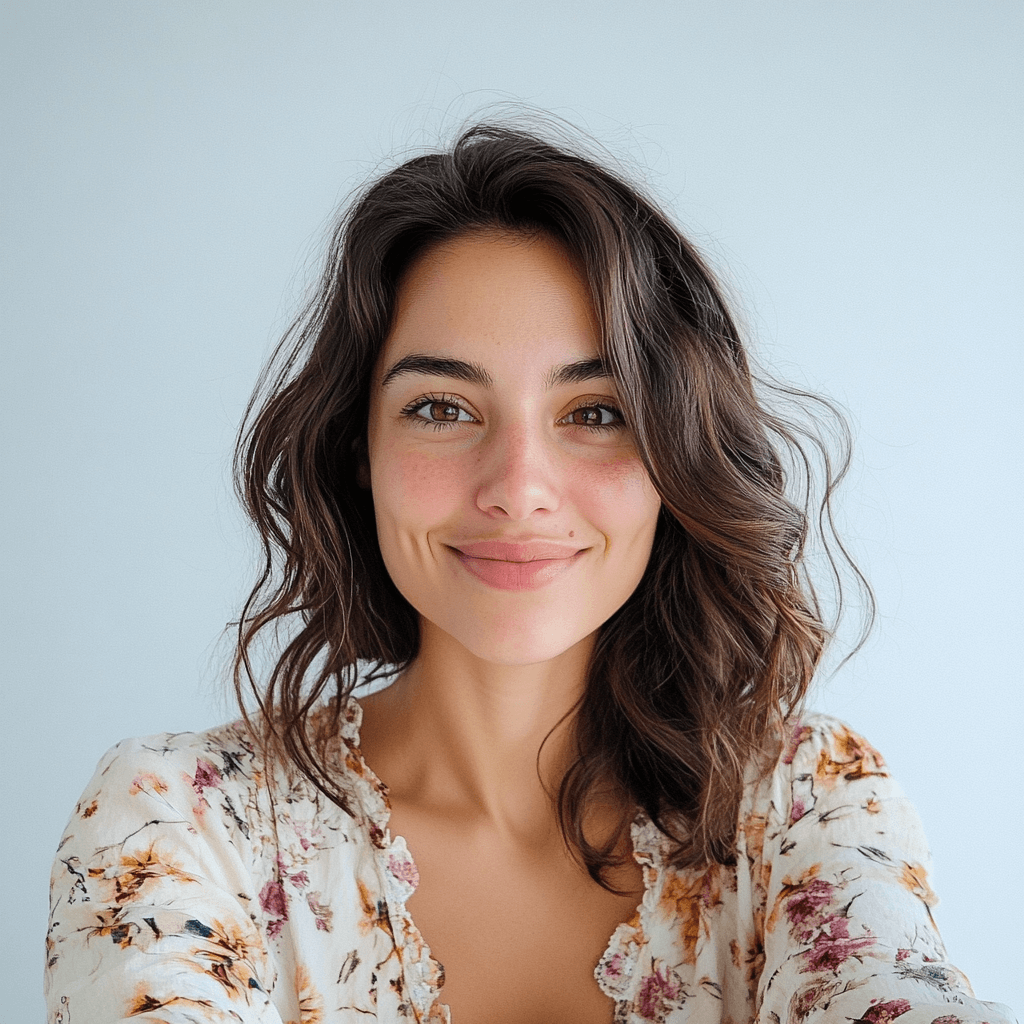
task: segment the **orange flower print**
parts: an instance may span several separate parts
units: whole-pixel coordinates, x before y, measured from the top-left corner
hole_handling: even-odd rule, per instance
[[[165,794],[169,791],[166,783],[158,776],[151,772],[144,772],[135,776],[129,789],[129,794],[134,796],[141,792],[153,791],[160,794]]]
[[[829,789],[833,789],[838,780],[852,781],[871,776],[888,776],[885,763],[881,755],[863,739],[845,727],[839,727],[832,731],[836,758],[833,758],[828,750],[821,750],[815,772],[815,778]]]
[[[768,817],[766,813],[752,813],[747,815],[742,824],[742,836],[748,861],[752,864],[760,860],[763,854],[764,838]]]
[[[195,918],[185,921],[183,932],[204,941],[196,946],[193,969],[202,971],[216,978],[231,998],[248,1000],[253,991],[264,992],[263,987],[258,980],[253,964],[255,953],[251,946],[249,937],[235,924],[213,920],[208,924]]]
[[[96,915],[99,923],[87,933],[91,939],[109,939],[123,949],[131,945],[134,937],[138,930],[138,925],[133,922],[121,922],[121,910],[115,913],[101,912]]]
[[[904,862],[900,877],[900,881],[903,886],[924,902],[927,907],[933,907],[938,903],[938,899],[928,882],[926,870],[921,864]]]
[[[324,1018],[324,1002],[322,996],[313,983],[308,970],[304,965],[300,964],[296,967],[295,976],[295,986],[298,997],[300,1016],[298,1024],[323,1024]]]
[[[156,843],[133,855],[123,855],[117,865],[88,869],[88,876],[100,887],[97,891],[103,900],[119,907],[138,899],[149,884],[169,879],[180,885],[196,884],[198,880],[175,863],[166,851],[157,852]]]
[[[682,942],[682,961],[687,964],[695,964],[697,946],[701,936],[703,919],[708,911],[721,904],[721,890],[718,865],[714,865],[701,874],[679,872],[667,880],[662,893],[660,902],[663,912],[674,921]]]

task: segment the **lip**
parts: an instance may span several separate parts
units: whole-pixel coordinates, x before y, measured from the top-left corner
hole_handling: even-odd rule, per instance
[[[570,570],[585,554],[585,550],[577,550],[568,557],[552,558],[535,558],[524,561],[514,561],[472,556],[458,549],[449,548],[466,570],[487,585],[504,591],[523,591],[540,589]]]
[[[577,547],[552,541],[536,540],[518,542],[484,541],[462,544],[452,547],[455,551],[476,559],[489,559],[515,563],[527,563],[539,560],[563,560],[571,558],[582,550]]]

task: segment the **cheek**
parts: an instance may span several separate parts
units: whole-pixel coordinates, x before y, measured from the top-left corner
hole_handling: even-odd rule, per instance
[[[442,463],[424,457],[422,453],[409,453],[396,450],[385,454],[380,463],[387,471],[373,477],[374,506],[377,512],[378,525],[387,524],[393,528],[415,530],[419,525],[430,527],[451,512],[458,504],[463,493],[459,466],[450,461]]]
[[[612,536],[633,534],[652,537],[661,501],[642,463],[634,455],[606,460],[598,465],[583,468],[575,474],[575,491],[579,498],[581,508],[588,510],[596,526]]]

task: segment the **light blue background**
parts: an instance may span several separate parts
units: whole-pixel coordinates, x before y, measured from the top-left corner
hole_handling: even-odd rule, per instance
[[[3,1020],[38,1022],[49,865],[65,821],[103,751],[123,736],[206,727],[233,715],[221,682],[228,647],[217,639],[250,585],[253,548],[229,488],[233,436],[260,366],[315,277],[325,232],[339,200],[391,157],[432,143],[486,103],[522,99],[570,118],[636,165],[728,276],[761,359],[784,376],[837,398],[853,414],[858,455],[841,503],[844,532],[878,592],[879,628],[863,652],[817,693],[816,705],[844,717],[881,749],[920,811],[933,848],[940,928],[979,996],[1024,1008],[1020,958],[1022,803],[1020,790],[1021,490],[1021,51],[1023,6],[1017,2],[800,2],[512,3],[138,2],[21,0],[4,11],[4,528],[5,890]]]

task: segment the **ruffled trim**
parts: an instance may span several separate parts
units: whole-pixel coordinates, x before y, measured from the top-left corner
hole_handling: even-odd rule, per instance
[[[641,808],[637,813],[631,826],[631,836],[635,859],[642,869],[645,891],[641,901],[631,919],[619,925],[613,933],[606,949],[595,969],[594,976],[603,992],[617,1003],[617,1011],[633,1001],[636,987],[641,979],[641,972],[638,968],[639,960],[647,944],[646,925],[657,906],[665,861],[664,836]]]
[[[389,824],[391,811],[387,787],[364,761],[359,745],[363,712],[358,702],[351,696],[341,718],[340,736],[348,750],[347,760],[359,804],[364,811],[388,907],[398,954],[402,964],[407,993],[419,1020],[433,1024],[450,1024],[449,1008],[437,1000],[445,979],[443,966],[435,959],[405,905],[419,884],[419,874],[403,836],[391,836]]]

